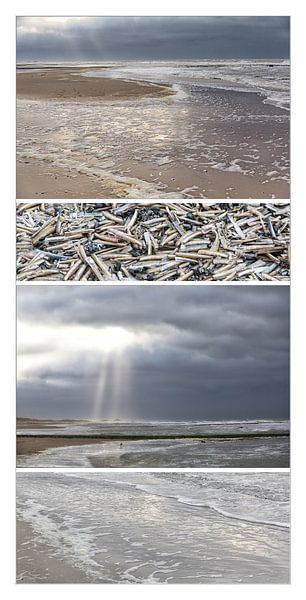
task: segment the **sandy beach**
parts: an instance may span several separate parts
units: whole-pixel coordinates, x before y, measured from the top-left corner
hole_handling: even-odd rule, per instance
[[[16,451],[17,455],[26,455],[33,454],[54,448],[57,448],[71,446],[80,446],[84,444],[96,443],[94,444],[104,443],[104,441],[98,438],[92,437],[88,439],[84,439],[77,437],[73,438],[45,437],[37,437],[33,436],[29,437],[21,437],[17,436],[16,445]],[[30,430],[34,428],[43,431],[51,427],[58,428],[60,434],[61,426],[61,422],[57,421],[53,422],[49,420],[25,418],[17,418],[17,428],[20,428],[25,431]],[[75,421],[71,421],[72,425]]]
[[[46,583],[55,582],[59,584],[68,583],[89,583],[90,579],[85,572],[70,564],[64,560],[63,556],[52,556],[52,547],[46,543],[37,539],[36,534],[32,526],[21,518],[17,518],[16,527],[16,544],[17,552],[16,556],[17,572],[16,583],[20,584],[33,583]]]
[[[213,467],[286,468],[290,467],[289,456],[289,435],[282,435],[238,436],[168,437],[158,436],[154,437],[120,436],[100,439],[93,437],[84,438],[80,437],[17,437],[17,467],[83,467],[106,468],[149,467]]]
[[[94,467],[167,466],[216,466],[227,463],[236,466],[271,467],[289,467],[289,431],[287,422],[249,422],[232,423],[228,422],[204,424],[191,423],[129,423],[89,421],[17,418],[17,466],[70,466],[86,466],[88,462]],[[61,448],[68,449],[62,452]]]
[[[38,438],[33,436],[34,437],[24,438],[17,437],[16,448],[17,455],[24,455],[33,454],[54,448],[77,446],[87,445],[92,443],[97,444],[102,444],[106,441],[98,438],[90,438],[86,439],[76,438],[66,438],[66,439],[46,437],[47,438]]]
[[[141,70],[124,71],[119,65],[117,69],[100,67],[95,69],[77,67],[37,68],[17,73],[17,198],[136,198],[287,198],[289,193],[289,155],[288,112],[283,107],[266,102],[256,87],[250,89],[221,87],[213,78],[205,80],[205,69],[198,75],[197,88],[193,84],[193,77],[186,76],[183,66],[175,77],[165,75],[162,68],[157,78],[154,69],[145,71],[143,80]]]
[[[120,198],[133,197],[133,187],[142,186],[144,181],[148,181],[148,189],[153,183],[157,184],[160,190],[160,197],[163,198],[165,190],[174,197],[194,198],[203,197],[214,199],[228,198],[235,199],[248,198],[265,199],[274,197],[285,200],[289,192],[287,183],[281,182],[266,182],[261,185],[252,177],[233,172],[223,172],[207,167],[203,173],[192,171],[183,165],[162,167],[149,163],[141,163],[125,160],[121,163],[122,170],[126,175],[125,181],[121,181],[121,177],[112,181],[106,177],[102,178],[88,176],[75,170],[68,171],[47,161],[41,161],[31,158],[24,160],[17,160],[16,181],[16,198],[21,199],[43,198],[50,199],[83,199]],[[129,175],[133,171],[133,181],[129,181]],[[181,196],[182,190],[189,190]]]
[[[84,68],[45,68],[42,70],[36,69],[29,72],[17,72],[16,83],[16,89],[17,97],[22,98],[56,100],[73,100],[80,101],[100,98],[110,100],[118,98],[123,99],[135,98],[148,96],[157,97],[168,95],[173,93],[171,87],[163,86],[148,82],[142,81],[125,81],[105,78],[87,77],[83,77]]]
[[[231,466],[235,467],[272,468],[289,467],[289,436],[288,423],[284,422],[205,423],[201,424],[197,423],[125,423],[89,421],[60,421],[28,419],[18,419],[17,434],[17,467],[85,467],[108,468],[145,467],[220,467]]]
[[[66,172],[63,168],[57,167],[50,163],[33,159],[28,159],[24,161],[17,161],[16,168],[16,194],[17,198],[31,199],[36,198],[56,199],[67,198],[71,199],[76,198],[98,198],[102,195],[109,198],[116,197],[113,188],[105,183],[88,177],[87,175],[76,172]]]

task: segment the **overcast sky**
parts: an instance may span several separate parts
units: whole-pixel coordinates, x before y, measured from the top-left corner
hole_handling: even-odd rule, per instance
[[[18,62],[35,60],[48,61],[84,61],[131,60],[225,58],[288,58],[289,50],[289,18],[271,16],[257,17],[170,17],[17,17],[17,58]]]
[[[18,385],[17,404],[19,416],[61,418],[87,418],[158,419],[280,418],[288,416],[288,368],[289,352],[288,313],[289,291],[287,287],[245,286],[121,286],[26,286],[18,288]]]

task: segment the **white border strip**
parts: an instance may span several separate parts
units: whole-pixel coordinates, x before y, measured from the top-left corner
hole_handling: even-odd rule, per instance
[[[241,286],[256,286],[261,287],[282,286],[286,286],[290,287],[290,280],[282,281],[251,281],[247,280],[239,281],[192,281],[188,282],[184,281],[142,281],[138,280],[132,281],[95,281],[58,281],[51,280],[47,281],[16,281],[16,287],[31,286],[55,286],[53,287],[64,286],[68,287],[75,286],[97,286],[101,287],[108,286],[118,287],[135,286],[143,287],[146,286],[151,286],[155,287],[160,286],[181,286],[185,287],[190,286],[223,286],[227,287],[232,286],[236,287]]]
[[[290,468],[106,468],[76,468],[78,467],[49,468],[43,467],[45,468],[17,468],[16,473],[24,472],[29,473],[72,473],[105,473],[109,472],[116,473],[123,473],[127,472],[136,473],[191,473],[233,473],[290,473]]]

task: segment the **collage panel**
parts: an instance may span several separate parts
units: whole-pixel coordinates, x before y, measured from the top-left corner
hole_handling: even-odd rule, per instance
[[[290,107],[290,18],[285,16],[169,17],[37,16],[17,16],[16,113],[16,295],[17,299],[16,454],[16,578],[17,584],[290,584]]]
[[[119,468],[132,467],[173,468],[237,467],[277,468],[289,466],[289,288],[285,286],[99,286],[63,286],[59,288],[55,284],[44,286],[19,286],[17,290],[18,318],[17,465],[23,467],[88,467]]]
[[[158,282],[265,281],[288,282],[290,278],[290,203],[286,201],[270,203],[251,202],[221,203],[204,202],[186,203],[60,203],[18,203],[16,217],[17,281],[59,281]]]
[[[75,198],[182,199],[187,198],[234,199],[249,198],[268,199],[288,197],[290,180],[289,130],[290,75],[289,52],[289,17],[198,17],[88,17],[78,22],[74,17],[58,23],[50,19],[21,17],[17,23],[17,199],[47,198],[52,199]],[[167,47],[160,57],[148,56],[148,44],[156,42],[157,48],[169,36],[173,51]],[[85,39],[92,51],[92,57],[80,52]],[[49,56],[44,44],[40,49],[39,43],[45,36],[53,55]],[[109,43],[112,36],[117,40],[116,48],[102,48]],[[127,30],[135,35],[127,40]],[[215,46],[207,49],[207,39]],[[181,39],[190,41],[185,47]],[[67,44],[72,36],[72,47]]]
[[[35,473],[17,471],[17,581],[22,583],[186,584],[289,584],[289,473],[285,472],[158,472],[124,472],[94,471],[56,473],[49,471]]]

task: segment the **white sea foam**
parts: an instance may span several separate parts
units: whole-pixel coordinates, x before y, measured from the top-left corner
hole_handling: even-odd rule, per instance
[[[281,503],[275,511],[273,490],[268,502],[263,489],[260,495],[258,483],[255,495],[253,489],[248,484],[248,477],[239,482],[235,490],[235,475],[228,478],[222,474],[220,478],[221,485],[213,492],[211,486],[214,482],[214,476],[207,475],[204,484],[199,476],[199,486],[196,481],[197,475],[193,477],[191,489],[195,492],[195,497],[182,496],[171,491],[179,484],[182,490],[185,485],[191,484],[187,477],[185,481],[183,476],[175,481],[176,475],[170,480],[171,484],[167,483],[167,475],[160,479],[156,478],[149,484],[145,485],[129,481],[130,476],[123,478],[114,474],[105,476],[105,481],[112,482],[118,485],[131,486],[145,493],[175,500],[183,504],[214,511],[225,517],[252,523],[289,529],[290,525],[288,518],[288,507],[285,502],[285,496],[282,496]],[[237,502],[237,494],[240,495],[240,502],[244,507],[243,512]],[[253,495],[252,507],[248,507],[249,495]],[[276,514],[280,517],[284,520],[276,520],[272,518]],[[206,501],[210,497],[214,497],[214,503]],[[222,486],[223,482],[227,492]],[[264,517],[269,515],[269,519]]]
[[[113,68],[91,70],[83,73],[84,76],[105,77],[146,80],[158,83],[181,85],[191,84],[195,86],[200,86],[239,92],[257,92],[277,107],[288,109],[290,100],[290,72],[289,61],[237,60],[207,60],[205,61],[177,61],[157,63],[153,61],[146,61],[114,65]]]
[[[44,433],[58,435],[59,433],[68,434],[75,434],[92,435],[96,434],[113,436],[111,435],[154,435],[157,433],[161,435],[200,434],[233,434],[238,433],[242,434],[255,433],[280,433],[289,431],[289,421],[285,419],[281,420],[258,419],[238,420],[216,420],[212,421],[204,420],[156,421],[152,420],[148,421],[124,421],[102,420],[97,419],[93,420],[87,420],[85,419],[73,422],[63,420],[61,421],[49,422],[49,427],[42,429],[37,428],[25,429],[19,428],[17,433],[31,435],[36,435]]]
[[[17,475],[17,496],[18,516],[32,527],[32,538],[47,545],[50,560],[55,557],[85,573],[93,581],[115,582],[163,583],[193,581],[208,583],[215,578],[228,582],[246,581],[251,577],[258,582],[280,582],[288,579],[288,549],[289,475],[282,473],[237,473],[233,474],[217,473],[117,473],[19,473]],[[23,560],[27,555],[27,545],[19,551],[18,574],[24,573]]]
[[[216,506],[209,504],[204,504],[195,499],[182,497],[178,497],[177,500],[182,503],[209,509],[215,511],[221,515],[229,518],[247,522],[271,526],[279,527],[287,529],[290,528],[290,523],[285,523],[278,521],[265,520],[258,518],[253,517],[249,517],[244,514],[234,514],[231,512],[226,511]]]

